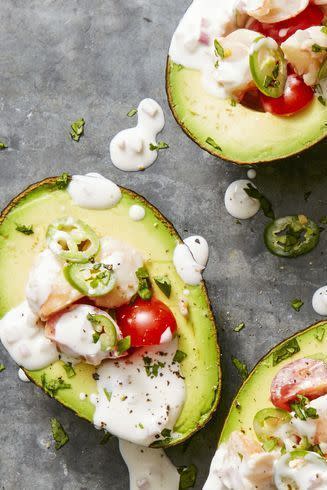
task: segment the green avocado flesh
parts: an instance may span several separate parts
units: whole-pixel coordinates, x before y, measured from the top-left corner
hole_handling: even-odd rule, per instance
[[[306,357],[317,359],[327,359],[327,322],[322,321],[311,326],[305,330],[279,344],[274,348],[258,363],[240,389],[233,402],[222,431],[219,443],[226,442],[233,431],[241,431],[247,435],[256,438],[253,426],[253,421],[254,417],[259,410],[273,406],[270,400],[270,389],[273,378],[279,372],[281,368],[293,361]],[[278,363],[281,358],[285,359]]]
[[[154,295],[169,306],[175,316],[178,326],[179,349],[188,355],[181,365],[186,385],[186,400],[182,411],[174,429],[181,435],[172,440],[163,441],[163,445],[171,445],[181,442],[208,421],[217,404],[220,392],[220,363],[215,324],[204,283],[197,286],[187,286],[190,292],[189,299],[189,316],[187,320],[179,311],[178,300],[185,286],[176,272],[172,260],[174,248],[180,239],[174,228],[157,210],[141,197],[126,189],[122,189],[122,199],[116,206],[107,210],[87,210],[74,205],[67,191],[50,189],[55,179],[48,180],[32,186],[15,199],[2,213],[0,228],[0,317],[25,299],[25,287],[29,272],[36,255],[46,247],[45,236],[48,225],[56,219],[67,216],[72,216],[90,225],[100,237],[109,236],[122,240],[138,249],[147,260],[146,264],[150,277],[168,275],[172,284],[172,291],[169,300],[152,279]],[[71,389],[59,390],[55,397],[61,403],[75,412],[79,416],[93,422],[94,407],[88,400],[82,401],[78,398],[81,392],[88,394],[97,393],[96,382],[91,375],[96,371],[93,366],[82,363],[75,368],[76,376],[68,379],[61,360],[47,368],[27,373],[32,381],[41,386],[41,376],[45,372],[47,381],[61,377],[71,385]],[[129,207],[134,204],[141,204],[146,210],[145,218],[139,222],[133,221],[128,215]],[[16,231],[16,223],[34,226],[34,234],[28,236]]]
[[[316,143],[327,135],[327,107],[320,103],[317,98],[305,109],[295,115],[287,117],[280,117],[267,113],[252,110],[238,103],[232,107],[230,99],[222,100],[207,93],[202,86],[200,71],[189,69],[174,63],[168,58],[166,78],[167,93],[170,106],[175,118],[184,131],[202,148],[214,155],[241,164],[249,164],[277,160],[300,152]],[[211,138],[216,145],[208,144],[207,139]]]

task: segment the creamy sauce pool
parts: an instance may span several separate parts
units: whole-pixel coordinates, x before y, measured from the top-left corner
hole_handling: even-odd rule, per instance
[[[324,286],[315,291],[315,292],[312,299],[312,306],[316,313],[322,316],[326,316],[327,314],[327,286]]]
[[[179,370],[179,364],[172,361],[178,346],[177,339],[167,344],[141,348],[127,358],[104,362],[98,369],[99,380],[97,382],[98,393],[91,395],[90,400],[95,406],[94,423],[97,428],[106,430],[120,438],[125,439],[137,444],[147,446],[158,439],[162,438],[161,433],[164,428],[173,429],[183,406],[185,398],[185,385]]]
[[[121,439],[119,443],[120,452],[129,470],[130,484],[130,490],[178,490],[180,477],[178,471],[170,461],[162,449],[154,449],[142,447]]]
[[[178,244],[174,250],[173,261],[175,268],[178,274],[185,283],[189,285],[198,285],[202,279],[202,273],[206,266],[209,255],[209,250],[207,241],[203,237],[195,235],[185,239],[183,244]]]
[[[75,204],[83,208],[92,209],[108,209],[116,205],[120,200],[122,195],[119,187],[115,183],[108,179],[97,173],[89,173],[85,175],[74,175],[67,189],[70,196]]]
[[[165,124],[165,120],[163,110],[155,100],[147,98],[141,101],[138,107],[138,122],[136,127],[127,129],[121,131],[111,140],[110,147],[110,156],[113,164],[122,171],[134,171],[143,170],[153,164],[159,153],[154,149],[150,150],[150,145],[156,145],[156,140],[157,134],[161,132]]]
[[[227,212],[237,219],[247,219],[252,217],[258,212],[260,208],[260,204],[259,200],[251,197],[246,193],[244,189],[250,184],[255,187],[251,181],[246,179],[241,179],[233,182],[229,185],[225,193],[224,201]]]

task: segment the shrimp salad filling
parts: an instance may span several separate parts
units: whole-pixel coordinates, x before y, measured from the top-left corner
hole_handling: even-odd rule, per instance
[[[222,99],[230,99],[232,104],[239,102],[253,109],[283,116],[291,115],[303,109],[317,97],[322,104],[326,106],[327,88],[327,29],[325,25],[327,10],[327,0],[294,0],[290,1],[278,0],[230,0],[226,2],[217,0],[194,0],[179,24],[172,38],[169,55],[172,61],[180,66],[201,71],[203,88],[210,94]]]
[[[253,428],[256,438],[248,436],[241,431],[236,431],[231,434],[228,440],[220,445],[212,461],[209,476],[203,490],[252,490],[256,489],[301,490],[324,490],[327,486],[327,365],[325,361],[308,358],[303,358],[286,365],[277,373],[272,382],[270,391],[273,407],[263,409],[257,412],[253,421]]]
[[[69,215],[49,224],[46,233],[46,248],[37,255],[28,277],[25,301],[6,313],[0,321],[0,339],[13,359],[26,370],[37,370],[45,368],[59,360],[63,360],[73,373],[76,364],[83,363],[98,367],[94,376],[98,391],[87,398],[94,406],[94,426],[137,444],[147,446],[162,439],[173,436],[175,424],[182,410],[185,399],[185,384],[177,357],[178,343],[176,336],[177,325],[174,314],[166,304],[155,297],[145,260],[140,252],[127,243],[108,236],[99,236],[90,225]],[[76,183],[81,181],[80,177],[73,180],[73,190],[86,208],[86,193],[82,194],[86,182],[82,179],[83,188],[77,188]],[[168,278],[159,283],[168,296],[171,287]],[[46,379],[42,379],[43,386],[50,392]],[[117,201],[117,189],[110,187]],[[81,403],[86,399],[86,394],[80,393]],[[104,203],[95,203],[97,208],[103,209]],[[59,388],[70,388],[64,385],[59,381]],[[99,178],[95,173],[89,179]]]

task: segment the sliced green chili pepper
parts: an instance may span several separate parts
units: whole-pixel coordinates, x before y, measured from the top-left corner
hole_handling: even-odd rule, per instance
[[[100,339],[101,346],[101,350],[104,352],[112,350],[116,346],[117,342],[117,334],[116,329],[113,323],[109,318],[104,315],[90,314],[90,312],[87,316],[87,318],[91,323],[95,331],[94,339],[95,343]]]
[[[287,78],[287,66],[283,52],[276,42],[271,38],[259,37],[253,43],[249,59],[251,73],[254,81],[257,87],[261,92],[270,97],[277,98],[283,94]]]
[[[295,215],[277,219],[266,226],[264,234],[264,240],[266,245],[270,252],[279,256],[286,257],[295,257],[309,252],[316,246],[319,240],[320,233],[318,225],[310,219],[303,215]]]
[[[290,421],[291,415],[285,410],[274,408],[265,408],[256,413],[253,422],[253,426],[257,437],[260,442],[265,442],[270,439],[275,438],[276,430],[282,425]]]
[[[116,281],[115,273],[111,269],[111,267],[101,263],[72,263],[64,266],[64,275],[67,281],[76,289],[86,296],[93,297],[103,296],[111,291],[115,285]]]
[[[319,81],[324,79],[327,78],[327,57],[322,64],[318,73],[318,79]]]
[[[46,237],[49,247],[53,253],[70,262],[86,262],[92,257],[96,255],[99,249],[100,244],[99,239],[94,231],[86,224],[82,220],[77,220],[71,217],[60,218],[49,226],[47,230]]]

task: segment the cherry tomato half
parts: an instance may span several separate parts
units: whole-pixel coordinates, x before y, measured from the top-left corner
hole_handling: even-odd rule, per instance
[[[262,23],[257,20],[255,20],[247,27],[252,30],[274,39],[279,43],[283,42],[296,32],[299,29],[304,30],[310,27],[321,25],[324,17],[323,11],[316,5],[310,4],[307,8],[295,17],[276,23]]]
[[[305,84],[302,78],[295,74],[290,74],[287,79],[283,95],[277,98],[273,98],[260,93],[260,95],[262,104],[265,111],[277,115],[283,115],[285,116],[293,114],[305,108],[312,100],[314,96],[312,88]]]
[[[116,311],[116,319],[124,337],[131,335],[131,346],[138,347],[149,345],[158,345],[165,340],[161,338],[162,334],[168,341],[176,331],[177,327],[176,321],[174,316],[170,309],[162,302],[153,297],[149,300],[145,300],[138,298],[134,303],[120,307]]]
[[[288,364],[279,371],[272,381],[271,390],[271,401],[278,408],[290,411],[290,403],[294,402],[298,395],[304,395],[310,399],[314,399],[327,393],[327,364],[320,360],[316,360],[309,358],[303,358]]]

